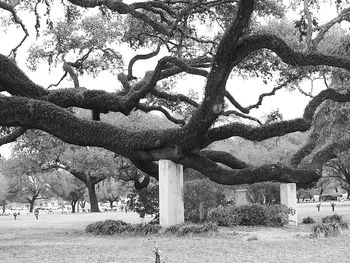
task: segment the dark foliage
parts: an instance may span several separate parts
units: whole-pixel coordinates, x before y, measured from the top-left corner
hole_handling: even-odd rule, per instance
[[[121,234],[142,235],[156,234],[160,231],[160,227],[159,225],[151,224],[129,224],[124,222],[120,220],[114,221],[116,220],[107,220],[105,221],[100,221],[95,223],[89,224],[86,228],[86,232],[91,233],[97,235],[108,235]]]
[[[309,217],[303,218],[302,223],[305,224],[314,224],[315,223],[315,219],[311,218],[313,217],[307,216]]]
[[[210,223],[200,224],[182,224],[173,226],[166,228],[164,233],[166,234],[170,234],[182,236],[192,234],[203,234],[212,232],[216,232],[218,231],[218,227],[216,224],[212,223],[208,222]]]
[[[313,226],[311,236],[314,237],[318,237],[322,236],[327,237],[336,236],[340,234],[341,230],[348,229],[348,225],[345,221],[344,223],[342,216],[338,215],[331,215],[333,216],[328,216],[323,218],[321,223],[319,223]]]
[[[223,192],[223,187],[206,179],[194,179],[196,180],[191,180],[184,183],[184,194],[185,216],[185,221],[196,222],[202,221],[206,219],[208,209],[216,207],[225,203],[225,196]],[[200,208],[202,203],[202,208],[203,218],[200,218]]]
[[[147,215],[154,215],[156,216],[156,218],[159,213],[159,188],[158,184],[154,183],[155,184],[151,184],[146,188],[144,188],[140,190],[134,189],[131,194],[128,195],[128,207],[132,210],[133,210],[139,214],[141,218],[144,218],[146,214]]]
[[[251,205],[247,205],[238,207],[232,206],[220,206],[214,209],[211,209],[208,214],[208,220],[215,223],[220,226],[245,225],[250,226],[257,225],[278,226],[282,226],[288,223],[288,208],[283,205],[279,205],[267,206],[256,204]]]

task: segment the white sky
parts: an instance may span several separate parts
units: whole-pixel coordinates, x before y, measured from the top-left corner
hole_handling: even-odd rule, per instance
[[[303,114],[304,109],[310,98],[303,95],[298,91],[289,92],[283,89],[276,92],[275,96],[265,98],[262,106],[257,110],[252,110],[251,115],[258,118],[263,118],[270,112],[277,109],[282,113],[285,119],[290,119],[299,117]],[[255,79],[232,79],[228,85],[228,89],[231,93],[242,106],[247,106],[257,102],[258,97],[261,93],[270,92],[274,86],[272,85],[265,85],[261,80]],[[34,39],[26,42],[19,50],[18,55],[18,61],[21,69],[25,71],[30,78],[35,82],[45,87],[52,83],[56,83],[62,76],[62,69],[53,70],[52,72],[48,72],[47,68],[41,67],[38,71],[34,72],[29,71],[25,66],[26,55],[25,51]],[[95,79],[86,77],[79,79],[81,86],[91,89],[104,89],[111,92],[115,90],[118,86],[116,76],[106,73],[102,73]],[[12,48],[17,45],[23,36],[23,32],[19,29],[11,27],[6,34],[0,30],[0,39],[6,39],[6,43],[0,44],[0,53],[7,55]],[[179,90],[186,94],[189,87],[193,89],[198,89],[201,94],[204,83],[203,78],[199,77],[195,77],[190,80],[182,80],[178,86]],[[144,71],[154,68],[156,64],[156,60],[144,62],[136,62],[134,72],[141,77]],[[320,14],[326,21],[331,16],[335,16],[335,11],[327,9],[320,9]],[[137,53],[130,51],[123,52],[126,64]],[[313,86],[316,94],[325,87],[321,81]],[[9,147],[5,145],[0,147],[0,153],[6,156],[9,152]],[[310,91],[310,82],[306,81],[302,85],[302,90]],[[72,82],[65,82],[72,84]]]

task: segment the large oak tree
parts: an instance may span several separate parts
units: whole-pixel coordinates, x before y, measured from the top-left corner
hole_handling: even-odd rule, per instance
[[[330,88],[313,97],[300,118],[263,124],[249,115],[253,109],[258,108],[267,96],[273,95],[279,89],[292,86],[320,70],[338,68],[346,71],[350,69],[350,58],[333,51],[338,47],[336,41],[346,41],[347,33],[343,33],[344,38],[328,38],[332,31],[340,22],[347,22],[350,9],[345,2],[338,1],[338,15],[327,23],[319,24],[312,10],[319,1],[292,1],[301,7],[302,18],[294,23],[284,16],[285,9],[279,1],[229,0],[191,0],[141,1],[128,4],[124,1],[96,0],[74,0],[64,1],[66,15],[63,21],[58,22],[50,19],[53,1],[37,1],[0,1],[0,7],[7,13],[25,34],[20,43],[12,49],[10,55],[0,55],[0,90],[7,94],[0,97],[0,125],[13,128],[4,130],[6,135],[0,139],[1,145],[13,141],[29,129],[41,129],[71,144],[104,148],[128,158],[140,169],[152,177],[158,178],[157,160],[167,159],[198,171],[215,182],[230,185],[274,180],[302,184],[313,182],[320,177],[319,171],[335,150],[344,150],[347,142],[332,145],[332,150],[313,146],[317,138],[311,137],[309,143],[295,154],[288,165],[278,163],[259,166],[248,164],[225,152],[204,149],[214,142],[237,136],[252,141],[261,141],[299,131],[304,133],[312,127],[315,114],[324,102],[331,100],[341,103],[350,102],[349,91],[340,91]],[[63,78],[69,75],[75,87],[46,88],[28,78],[13,60],[30,34],[29,26],[22,21],[18,11],[23,8],[37,16],[35,27],[38,33],[51,37],[42,48],[36,46],[32,48],[30,57],[34,71],[36,57],[47,58],[51,65],[63,65]],[[166,129],[141,129],[100,121],[101,115],[112,112],[128,115],[134,110],[143,111],[159,111],[178,126]],[[230,79],[240,74],[261,76],[269,81],[279,74],[276,86],[270,93],[261,94],[256,104],[243,107],[236,98],[235,84],[228,84]],[[80,72],[88,71],[99,75],[99,69],[117,69],[116,82],[121,83],[121,89],[116,92],[108,92],[97,88],[89,90],[79,86]],[[183,75],[202,77],[206,81],[194,88],[203,88],[202,101],[197,101],[191,97],[175,93],[164,83],[177,81]],[[121,52],[114,51],[122,41],[138,50],[148,47],[154,51],[147,54],[141,52],[131,59],[123,71]],[[142,60],[158,57],[161,49],[169,54],[163,57],[141,77],[135,77],[134,66]],[[92,121],[80,118],[69,111],[69,107],[92,110]],[[48,8],[45,14],[49,31],[40,31],[40,4]],[[233,115],[252,120],[257,124],[246,124],[242,121],[220,122],[223,117]],[[290,32],[295,27],[299,34],[296,41],[292,39]],[[85,20],[84,15],[95,10],[93,18]],[[146,186],[149,179],[146,175],[142,186]]]

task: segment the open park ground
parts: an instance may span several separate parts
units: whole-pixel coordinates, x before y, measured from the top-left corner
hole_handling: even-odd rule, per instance
[[[323,238],[310,238],[310,226],[302,224],[298,227],[273,228],[269,227],[245,227],[221,228],[218,233],[202,236],[193,236],[179,237],[162,235],[141,237],[109,236],[95,236],[85,233],[86,224],[107,219],[119,219],[132,223],[139,223],[140,220],[136,214],[119,212],[109,212],[105,213],[51,214],[40,214],[38,221],[32,214],[21,214],[15,222],[13,216],[0,216],[0,263],[28,262],[45,263],[57,262],[61,263],[84,262],[94,263],[101,262],[132,262],[155,263],[154,247],[158,246],[161,251],[161,262],[174,262],[178,263],[193,262],[207,262],[214,263],[235,262],[239,263],[244,262],[281,262],[326,263],[330,262],[345,263],[350,262],[350,231],[344,231],[339,237]],[[315,203],[299,204],[298,212],[299,220],[310,215],[316,219],[332,214],[330,203],[323,203],[320,212],[317,211]],[[350,223],[350,201],[336,204],[335,212],[343,216],[345,220]]]

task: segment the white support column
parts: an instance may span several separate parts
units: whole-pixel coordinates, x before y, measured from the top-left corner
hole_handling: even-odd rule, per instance
[[[235,202],[236,206],[239,206],[248,205],[251,203],[248,200],[247,193],[247,189],[239,189],[235,190]]]
[[[280,187],[280,194],[281,204],[285,205],[291,210],[291,214],[288,215],[289,219],[289,225],[297,226],[298,225],[297,208],[296,186],[296,184],[294,183],[287,183],[285,184],[281,184]]]
[[[160,220],[160,224],[162,227],[166,227],[178,224],[184,223],[184,211],[183,188],[183,166],[168,160],[159,160],[159,202]]]

